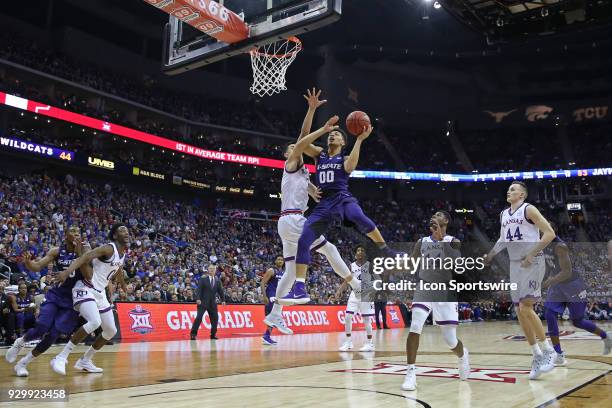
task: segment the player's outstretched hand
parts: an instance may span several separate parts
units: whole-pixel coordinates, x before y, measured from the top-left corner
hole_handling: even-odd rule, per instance
[[[309,108],[312,109],[316,109],[327,102],[327,100],[320,100],[319,98],[321,94],[322,91],[320,90],[317,91],[313,86],[312,90],[310,89],[307,90],[307,94],[302,96],[307,100]]]
[[[339,120],[339,116],[335,115],[329,119],[325,124],[324,126],[324,130],[327,132],[330,132],[339,128],[339,126],[337,124]]]
[[[308,189],[308,193],[311,198],[316,202],[318,203],[320,200],[322,196],[322,192],[320,188],[310,183],[309,184]]]
[[[357,136],[357,139],[361,141],[362,141],[368,138],[372,132],[373,130],[373,128],[371,124],[367,126],[364,126],[363,131],[360,135]]]

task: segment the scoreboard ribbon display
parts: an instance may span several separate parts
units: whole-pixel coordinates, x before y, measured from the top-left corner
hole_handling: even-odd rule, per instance
[[[273,168],[284,169],[284,161],[280,160],[205,149],[130,128],[65,110],[9,94],[0,92],[0,103],[12,107],[55,118],[104,132],[127,138],[181,153],[195,156],[200,158],[240,164]],[[361,170],[357,170],[351,173],[350,178],[424,181],[447,182],[484,182],[541,179],[557,179],[581,177],[606,176],[612,176],[612,167],[598,168],[550,170],[482,174],[476,173],[463,174],[404,172]],[[7,139],[18,140],[13,138],[3,138],[2,146],[22,150],[33,148],[34,154],[49,155],[49,151],[45,150],[41,144],[34,148],[35,144],[27,142],[27,149],[20,149],[22,145],[3,141]],[[51,156],[66,160],[71,161],[74,153],[54,148]],[[305,165],[311,173],[315,170],[313,165]]]
[[[49,157],[70,162],[74,161],[75,153],[70,151],[65,150],[50,146],[47,146],[31,142],[25,141],[12,137],[0,137],[0,146],[39,156]]]

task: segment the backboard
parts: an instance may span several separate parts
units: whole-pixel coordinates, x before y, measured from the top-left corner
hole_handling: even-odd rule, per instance
[[[312,31],[337,21],[341,15],[342,0],[218,0],[219,5],[239,15],[248,26],[248,38],[231,44],[213,38],[170,15],[164,34],[163,69],[165,73],[172,75],[184,72],[250,51],[254,48]]]

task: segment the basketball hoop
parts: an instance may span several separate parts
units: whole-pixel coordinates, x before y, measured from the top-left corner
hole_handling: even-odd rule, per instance
[[[287,69],[295,59],[297,55],[302,49],[302,42],[296,37],[293,36],[255,49],[250,51],[251,61],[253,72],[253,84],[250,88],[251,92],[261,97],[266,96],[271,96],[287,89],[285,77]]]

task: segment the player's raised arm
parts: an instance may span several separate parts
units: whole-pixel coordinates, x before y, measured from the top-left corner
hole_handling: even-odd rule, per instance
[[[356,168],[359,162],[360,150],[362,142],[367,139],[373,130],[373,128],[370,124],[367,128],[365,126],[363,132],[358,136],[351,152],[344,162],[344,168],[347,173],[352,173]]]
[[[72,262],[68,268],[61,272],[58,276],[59,281],[61,282],[65,281],[70,274],[75,271],[82,266],[89,263],[96,258],[103,258],[101,257],[109,258],[113,255],[114,249],[112,245],[108,244],[96,248],[86,253]],[[85,268],[82,272],[84,278],[88,280],[92,278],[92,273],[93,271],[89,268]]]
[[[336,124],[340,118],[338,116],[334,116],[328,120],[323,127],[312,133],[304,137],[297,142],[294,148],[291,153],[287,159],[287,161],[294,161],[299,160],[300,156],[303,154],[305,149],[315,141],[324,135],[338,128]]]
[[[320,100],[319,97],[322,91],[312,88],[312,90],[308,89],[307,93],[304,97],[308,103],[308,110],[304,119],[298,141],[310,133],[315,112],[320,106],[327,102],[327,100]],[[323,148],[311,144],[304,149],[304,153],[310,157],[314,158],[318,157]]]
[[[525,210],[525,214],[526,218],[535,224],[543,234],[540,240],[531,250],[524,259],[522,263],[523,267],[530,265],[533,261],[534,257],[539,253],[547,246],[549,245],[556,236],[554,231],[546,219],[542,215],[538,209],[532,205],[529,205]]]
[[[44,257],[36,261],[32,261],[31,256],[28,251],[24,252],[24,264],[29,271],[35,272],[39,272],[40,270],[48,265],[56,259],[59,253],[59,247],[53,247],[46,253]]]

